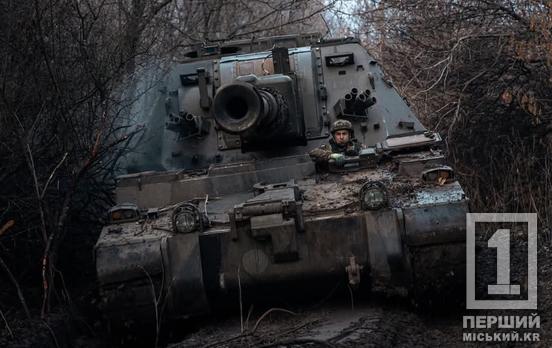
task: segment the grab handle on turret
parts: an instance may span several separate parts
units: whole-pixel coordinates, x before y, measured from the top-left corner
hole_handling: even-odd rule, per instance
[[[208,94],[206,73],[204,68],[198,68],[197,71],[196,69],[197,73],[198,84],[200,95],[200,107],[203,109],[208,109],[211,105],[211,100]]]

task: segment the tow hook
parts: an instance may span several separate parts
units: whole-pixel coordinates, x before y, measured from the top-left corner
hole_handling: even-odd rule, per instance
[[[358,286],[360,282],[360,274],[364,266],[360,265],[356,263],[356,258],[355,256],[351,256],[350,258],[349,256],[349,265],[346,266],[345,269],[348,275],[349,283],[350,286],[354,288],[358,287]]]

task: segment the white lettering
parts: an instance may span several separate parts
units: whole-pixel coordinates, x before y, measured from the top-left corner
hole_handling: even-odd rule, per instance
[[[514,321],[513,316],[499,316],[498,319],[498,328],[514,328]]]
[[[532,329],[535,328],[539,329],[540,327],[540,315],[539,317],[536,313],[532,313],[528,320],[528,328]]]
[[[486,316],[476,316],[476,328],[480,329],[485,328],[486,328]]]
[[[469,327],[470,328],[474,328],[474,316],[463,316],[463,328],[465,329]]]

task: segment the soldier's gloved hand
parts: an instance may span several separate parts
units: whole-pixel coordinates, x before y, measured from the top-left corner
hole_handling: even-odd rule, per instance
[[[345,161],[345,156],[341,154],[337,153],[334,153],[330,155],[330,158],[336,166],[340,167],[344,165]]]

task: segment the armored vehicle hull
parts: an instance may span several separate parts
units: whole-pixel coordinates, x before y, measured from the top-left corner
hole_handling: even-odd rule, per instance
[[[365,283],[371,288],[404,289],[414,295],[442,289],[462,279],[465,250],[465,215],[468,211],[467,198],[440,150],[441,138],[423,127],[381,71],[374,59],[353,39],[314,41],[309,35],[258,40],[259,52],[225,55],[222,48],[206,58],[198,50],[194,59],[174,67],[155,102],[160,104],[149,117],[150,126],[162,117],[166,120],[163,131],[150,132],[157,146],[145,145],[140,157],[129,160],[129,174],[120,176],[116,193],[118,205],[110,210],[110,223],[104,227],[95,249],[97,269],[105,313],[112,318],[141,321],[146,319],[187,318],[208,313],[216,302],[234,292],[270,289],[277,291],[300,283],[303,288],[321,281],[345,283],[353,289]],[[329,124],[336,119],[349,119],[365,149],[339,166],[329,161],[323,169],[306,154],[330,139]]]

